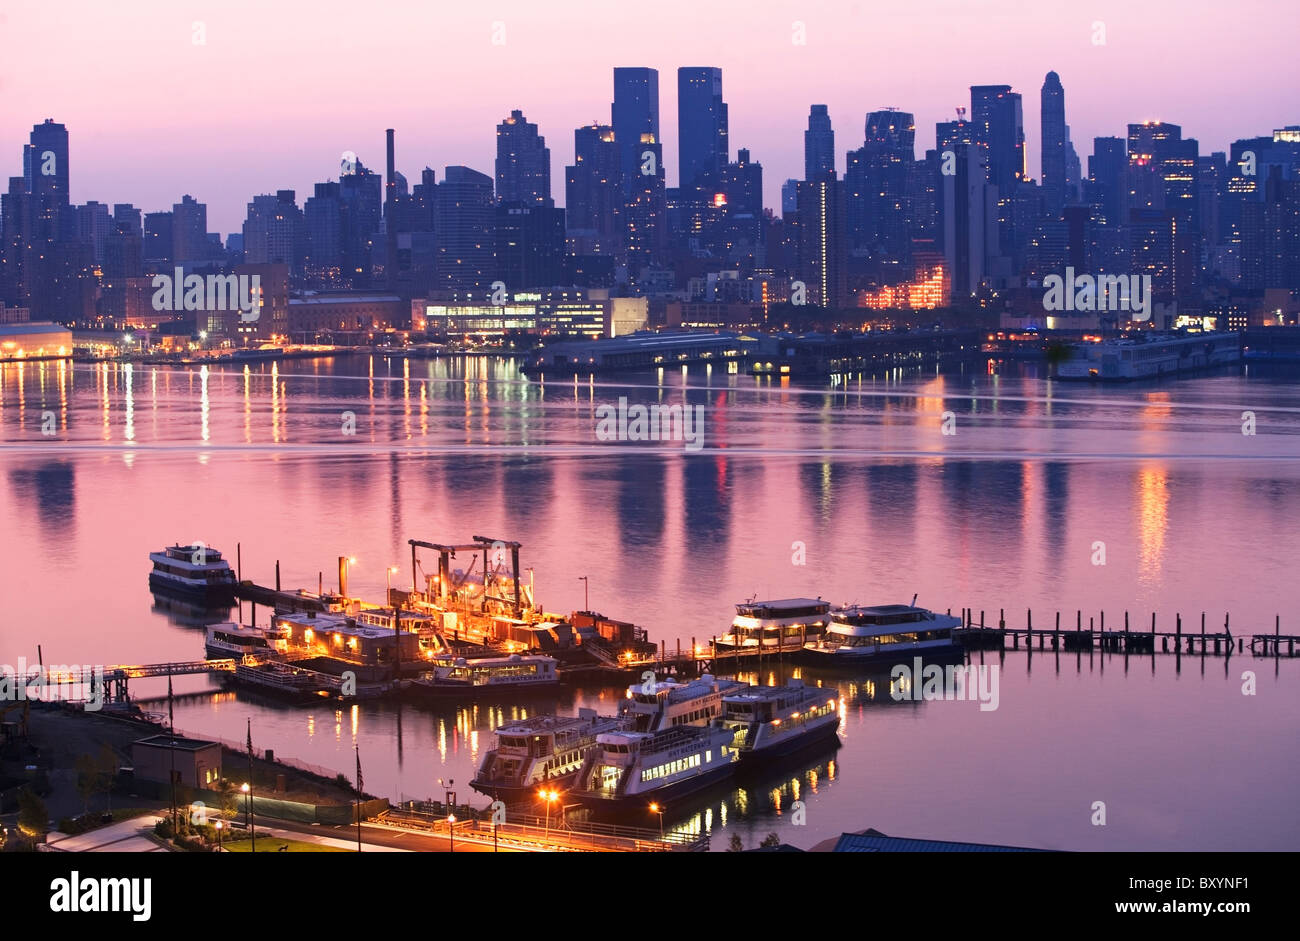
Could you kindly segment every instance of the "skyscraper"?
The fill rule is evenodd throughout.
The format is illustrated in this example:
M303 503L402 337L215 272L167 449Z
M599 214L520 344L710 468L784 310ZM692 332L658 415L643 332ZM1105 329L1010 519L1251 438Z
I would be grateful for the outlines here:
M527 122L521 110L514 110L497 128L497 143L495 168L497 200L502 203L514 203L550 207L554 205L551 194L550 153L535 124Z
M305 249L306 241L301 209L296 206L296 195L294 190L279 190L274 194L257 195L247 206L247 215L243 227L245 264L283 264L295 268L300 262L299 248Z
M437 234L436 284L442 290L486 290L494 277L494 214L493 179L484 174L464 166L448 166L445 171L443 181L438 184L435 212L435 230Z
M678 69L679 187L685 192L688 188L698 186L716 189L723 169L729 162L728 123L727 106L722 97L722 73L719 67L684 67Z
M1041 185L1043 190L1046 211L1054 218L1058 216L1066 202L1066 135L1064 89L1056 72L1052 71L1047 74L1041 90Z
M810 110L807 129L804 136L805 148L805 180L811 181L835 176L834 133L826 104L813 104Z
M566 226L572 249L576 254L616 255L622 244L621 219L623 208L621 156L612 126L593 124L575 129L575 165L566 168Z
M172 216L172 257L175 264L180 265L204 260L208 252L207 242L206 205L198 202L189 195L184 195L181 202L173 205Z
M637 67L614 68L614 97L611 109L611 122L621 156L620 165L624 179L624 193L629 196L637 176L641 175L644 162L640 146L644 134L650 134L653 142L660 142L658 76L657 69Z
M798 271L807 288L807 299L809 303L832 309L844 307L847 302L845 215L844 184L835 178L832 173L821 172L819 179L798 182Z
M971 114L977 140L987 153L987 166L990 182L997 186L1001 197L1010 197L1017 182L1025 178L1025 153L1021 95L1012 91L1008 85L988 85L984 86L971 86Z
M71 236L75 225L69 210L69 136L65 126L47 118L43 123L34 126L29 139L31 143L24 150L24 172L28 190L33 200L34 217L38 238L60 240Z
M891 109L870 112L866 118L864 146L847 154L845 179L847 232L850 247L868 249L893 261L905 260L909 247L911 212L909 178L914 160L915 127L912 114Z

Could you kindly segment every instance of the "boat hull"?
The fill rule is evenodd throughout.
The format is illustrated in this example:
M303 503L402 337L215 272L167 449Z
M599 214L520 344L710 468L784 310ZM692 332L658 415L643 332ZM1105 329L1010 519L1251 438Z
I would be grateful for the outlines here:
M474 780L469 784L473 789L495 800L500 800L507 804L520 804L537 800L538 790L544 787L564 792L571 787L579 775L579 770L565 775L554 776L544 781L526 785L516 784L507 784L489 781Z
M234 605L234 583L207 584L193 583L167 577L151 571L149 578L149 584L151 592L172 598L197 603L206 607L224 606L228 608Z
M823 650L803 648L798 656L801 661L821 667L856 667L889 663L910 662L912 657L919 656L938 658L960 656L964 649L956 639L939 642L905 643L887 645L883 647L869 647L859 650Z
M644 820L649 812L648 808L651 803L659 803L667 809L679 810L681 803L727 783L733 779L739 765L738 761L718 765L692 777L650 791L622 797L602 797L595 793L569 791L566 796L575 799L595 816L604 817L636 817Z
M748 768L778 762L816 748L823 748L832 743L836 749L841 744L838 735L839 720L837 716L834 721L828 721L808 732L802 735L788 738L754 750L741 750L740 761L743 767Z

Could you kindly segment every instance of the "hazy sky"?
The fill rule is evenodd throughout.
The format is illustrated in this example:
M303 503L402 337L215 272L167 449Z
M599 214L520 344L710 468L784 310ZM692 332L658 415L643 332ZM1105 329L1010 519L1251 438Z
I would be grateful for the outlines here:
M1013 0L911 0L899 4L846 0L618 0L486 0L482 2L210 0L5 0L0 12L0 177L21 174L21 148L33 125L50 116L70 129L72 201L131 202L147 211L167 209L186 192L207 203L210 231L238 231L252 195L292 187L302 203L315 183L337 176L341 152L353 149L365 164L382 173L385 127L396 128L398 167L413 185L423 167L464 164L492 174L496 124L516 107L540 127L552 151L552 193L562 205L564 168L573 158L573 128L593 120L609 123L614 65L659 68L661 118L670 186L676 183L676 68L719 65L729 110L731 150L746 146L764 167L767 206L778 206L781 181L802 174L802 136L810 103L827 103L836 131L837 167L843 173L845 151L861 145L865 112L890 105L915 113L919 154L934 144L934 123L969 105L970 84L1009 84L1022 93L1030 175L1038 177L1039 91L1046 71L1057 70L1066 90L1067 121L1085 167L1093 136L1124 135L1127 122L1153 118L1179 123L1207 152L1300 120L1294 106L1294 44L1300 14L1290 0L1170 0L1061 2ZM206 44L195 45L195 21L203 23ZM1093 44L1097 21L1104 24L1105 45ZM794 43L799 21L807 44Z

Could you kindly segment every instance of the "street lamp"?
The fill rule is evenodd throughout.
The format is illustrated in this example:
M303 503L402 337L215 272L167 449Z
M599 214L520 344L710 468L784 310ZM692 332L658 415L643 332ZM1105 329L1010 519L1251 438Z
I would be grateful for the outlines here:
M386 571L386 577L387 591L386 600L391 599L391 575L399 571L398 567L394 565L389 567Z
M557 791L543 789L540 793L541 798L546 802L546 816L545 835L549 838L549 818L552 805L559 796Z
M223 821L219 819L214 824L218 839L218 852L222 852L221 839L222 841Z
M657 814L659 818L660 839L662 843L664 837L663 820L664 809L657 803L651 803L649 808L651 812Z
M447 819L449 824L449 851L454 853L454 825L456 821L456 818L454 814L449 814Z
M590 613L589 596L589 585L588 576L577 577L584 582L584 612Z
M244 793L246 800L246 824L248 828L252 842L251 849L255 853L255 833L252 826L251 817L251 789L249 783L245 782L240 789Z

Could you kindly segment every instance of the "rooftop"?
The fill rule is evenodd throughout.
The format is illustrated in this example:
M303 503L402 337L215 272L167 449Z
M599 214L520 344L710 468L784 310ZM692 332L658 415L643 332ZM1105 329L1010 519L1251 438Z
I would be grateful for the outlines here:
M172 748L176 750L193 751L220 745L216 742L160 734L138 740L132 744L161 748Z

